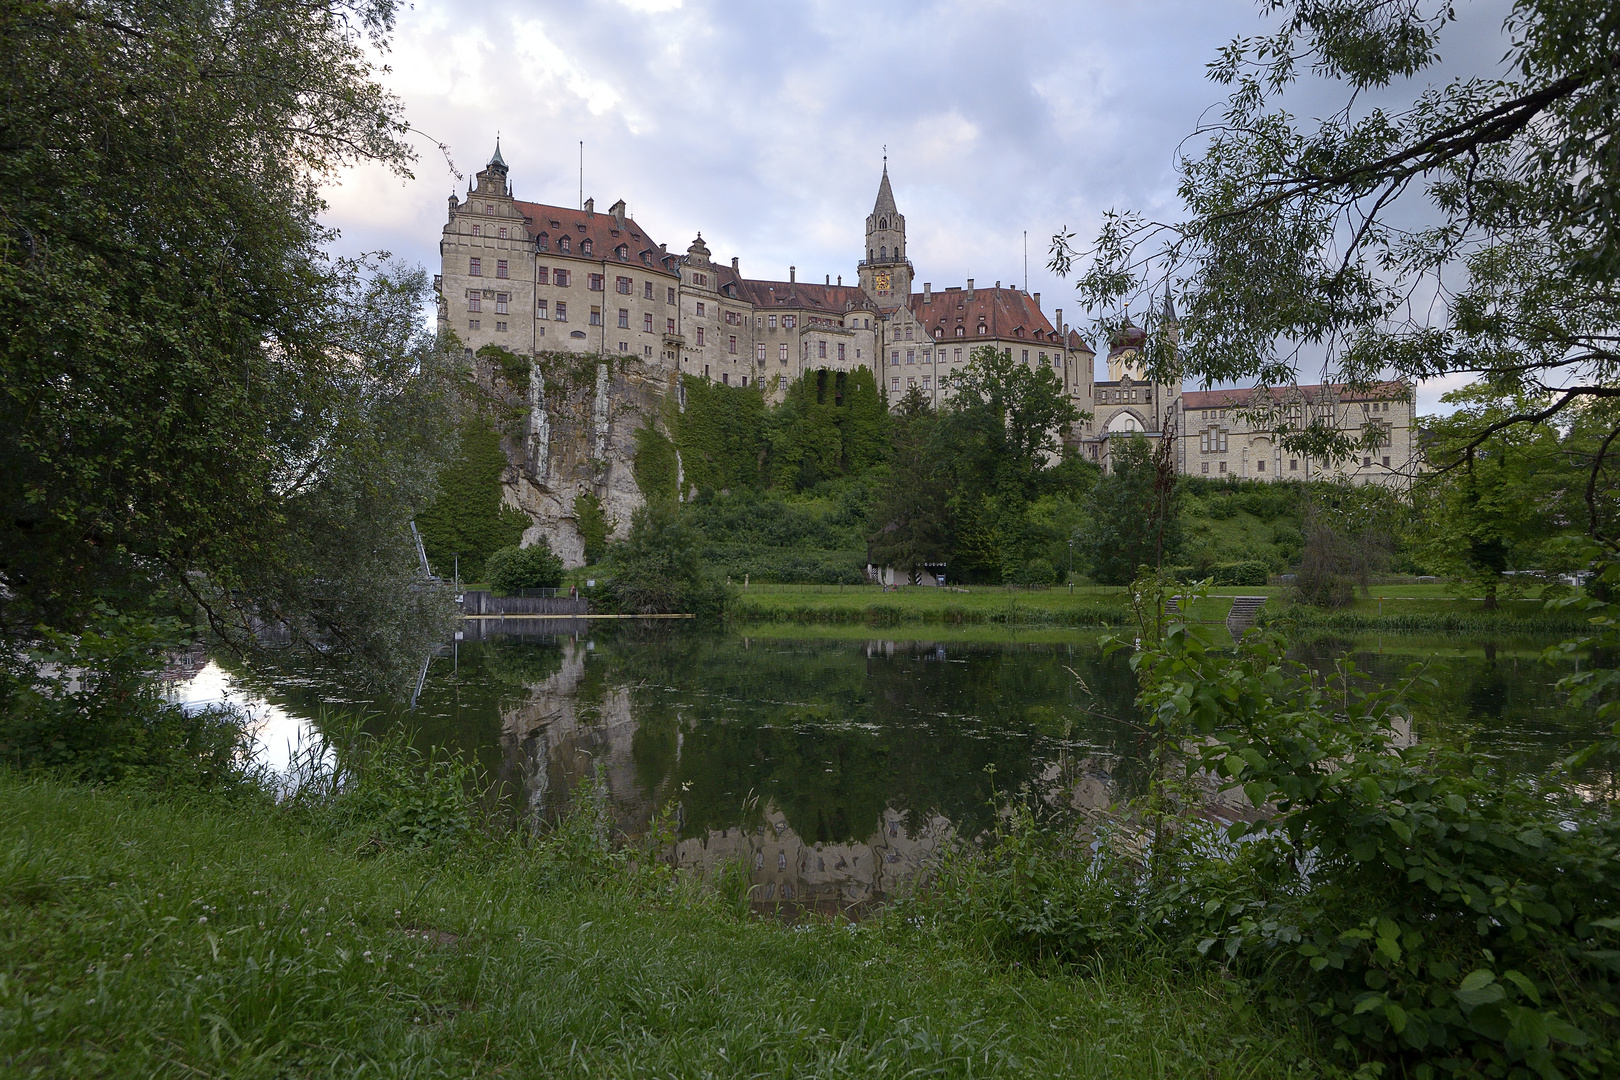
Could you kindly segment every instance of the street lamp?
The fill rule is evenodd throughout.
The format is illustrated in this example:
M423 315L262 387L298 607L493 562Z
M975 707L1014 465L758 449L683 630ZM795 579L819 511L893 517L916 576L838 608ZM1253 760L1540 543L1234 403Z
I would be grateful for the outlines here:
M1068 541L1069 557L1068 576L1068 590L1070 595L1072 595L1073 589L1073 554L1074 536L1072 531Z

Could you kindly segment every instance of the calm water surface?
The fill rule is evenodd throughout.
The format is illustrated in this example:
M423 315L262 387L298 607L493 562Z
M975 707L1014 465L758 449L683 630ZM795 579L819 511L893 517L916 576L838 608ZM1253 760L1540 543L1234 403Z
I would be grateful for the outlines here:
M457 747L478 758L517 812L539 821L558 814L582 780L600 774L619 827L634 834L662 811L678 822L680 861L694 867L741 859L753 870L756 901L825 907L866 903L895 893L953 837L979 835L989 824L996 794L1026 790L1079 805L1100 805L1139 788L1144 747L1125 656L1104 657L1097 634L1016 636L974 641L890 638L808 638L700 633L664 628L584 636L516 635L453 643L429 661L414 710L397 703L347 699L322 678L282 673L235 680L255 693L266 755L284 760L286 744L324 705L366 709L377 726L405 722L423 742ZM1537 771L1602 734L1593 717L1564 706L1551 686L1566 670L1539 661L1544 643L1404 638L1301 642L1295 654L1325 668L1348 655L1376 681L1392 682L1418 662L1437 685L1413 713L1417 740L1472 746L1507 772ZM193 698L229 691L231 680L211 666L194 682ZM1620 791L1612 762L1580 778L1597 791Z

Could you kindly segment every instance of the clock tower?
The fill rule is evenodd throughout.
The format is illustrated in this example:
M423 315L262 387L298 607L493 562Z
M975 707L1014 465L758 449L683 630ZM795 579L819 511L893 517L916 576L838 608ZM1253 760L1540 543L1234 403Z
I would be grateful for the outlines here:
M866 252L858 267L860 284L865 292L885 311L908 303L912 284L913 268L905 253L905 225L903 216L897 210L889 180L885 161L883 172L874 208L866 222Z

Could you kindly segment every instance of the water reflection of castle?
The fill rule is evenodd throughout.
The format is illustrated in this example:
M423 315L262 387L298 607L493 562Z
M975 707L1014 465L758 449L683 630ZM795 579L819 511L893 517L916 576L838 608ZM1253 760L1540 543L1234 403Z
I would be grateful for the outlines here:
M559 667L545 679L530 685L527 699L502 706L502 735L512 786L521 786L527 814L537 823L565 809L573 793L594 774L601 775L610 812L618 828L634 835L647 828L661 805L683 805L679 763L682 752L695 753L688 736L697 717L679 717L672 727L674 760L650 768L648 759L657 759L654 708L636 697L638 688L605 663L589 662L589 643L564 638ZM738 792L736 815L716 828L684 820L675 852L678 864L712 873L728 862L743 865L750 873L755 904L785 904L822 910L845 909L901 894L933 864L957 831L957 825L936 810L917 811L888 804L877 810L875 824L850 823L851 835L806 835L767 794ZM1114 796L1111 779L1094 758L1072 767L1065 761L1048 763L1031 777L1040 786L1078 804L1105 805ZM931 644L901 647L916 654L912 659L938 661L944 650ZM895 655L894 642L873 642L864 649L868 658Z

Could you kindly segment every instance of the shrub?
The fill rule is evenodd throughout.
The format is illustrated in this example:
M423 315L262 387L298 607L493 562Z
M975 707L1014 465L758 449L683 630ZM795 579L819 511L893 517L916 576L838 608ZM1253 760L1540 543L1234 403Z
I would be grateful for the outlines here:
M1037 558L1025 563L1015 571L1010 580L1014 584L1034 586L1050 586L1056 581L1057 574L1051 563L1045 559Z
M573 504L576 528L582 540L586 564L594 564L602 558L606 551L609 534L613 531L614 523L609 521L603 511L600 498L589 491L575 496Z
M1241 562L1221 564L1214 567L1211 574L1213 584L1219 586L1266 586L1269 576L1269 569L1266 563L1255 561L1244 561Z
M640 614L688 613L711 619L723 615L727 597L725 587L704 569L696 532L683 522L673 506L649 503L636 511L626 540L611 545L606 563L610 580L604 590L606 597L621 612Z
M556 588L561 584L564 572L562 560L552 552L547 541L542 537L530 546L504 548L489 557L485 567L486 578L496 594L509 594L526 589Z

